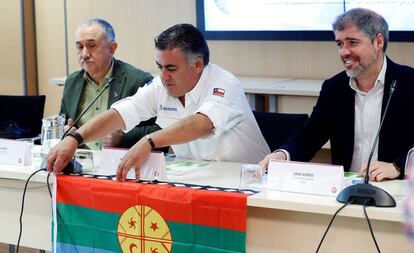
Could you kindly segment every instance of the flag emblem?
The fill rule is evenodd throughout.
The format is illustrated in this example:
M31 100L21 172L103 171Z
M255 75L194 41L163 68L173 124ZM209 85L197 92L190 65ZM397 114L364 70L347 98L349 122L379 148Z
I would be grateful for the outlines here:
M121 216L118 223L118 229L117 231L119 244L123 252L135 252L162 253L171 253L172 241L170 230L166 222L156 210L150 207L143 205L136 205L127 209Z
M223 97L225 93L225 90L221 88L214 88L213 91L213 95L217 95Z

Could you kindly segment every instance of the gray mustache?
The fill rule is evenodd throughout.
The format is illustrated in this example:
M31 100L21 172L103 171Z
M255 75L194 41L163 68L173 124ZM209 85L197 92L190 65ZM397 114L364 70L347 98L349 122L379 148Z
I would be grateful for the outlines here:
M81 61L81 63L86 63L95 61L93 59L93 58L82 58Z

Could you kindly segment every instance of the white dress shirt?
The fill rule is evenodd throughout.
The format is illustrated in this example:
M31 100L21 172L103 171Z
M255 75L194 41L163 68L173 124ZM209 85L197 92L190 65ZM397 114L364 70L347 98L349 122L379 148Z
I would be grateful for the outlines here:
M358 89L355 79L351 78L350 83L351 88L355 91L355 99L354 142L354 147L352 161L350 171L358 172L361 167L367 166L368 159L380 124L382 103L383 99L385 76L387 65L386 59L384 55L383 65L374 86L369 92L364 92ZM378 161L378 142L373 154L372 161Z
M113 104L112 107L119 112L125 123L127 132L141 122L157 115L156 123L162 128L167 127L186 117L199 112L208 117L212 121L214 128L213 132L208 136L182 144L171 146L177 157L200 160L230 161L248 163L259 163L270 150L256 122L239 81L229 72L212 63L204 68L201 76L195 87L185 95L185 107L180 103L179 99L168 95L159 76L154 78L153 82L139 89L135 95Z

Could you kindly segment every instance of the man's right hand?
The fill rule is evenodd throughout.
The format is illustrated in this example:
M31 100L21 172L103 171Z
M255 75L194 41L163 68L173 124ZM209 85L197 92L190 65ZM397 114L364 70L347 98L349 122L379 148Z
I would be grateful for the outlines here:
M52 148L48 154L46 159L47 163L46 168L48 172L53 172L56 174L60 174L62 171L73 157L76 151L78 144L77 140L69 136L70 137L66 137L54 147Z
M69 118L68 119L67 125L64 126L64 130L65 132L73 125L74 121L73 119ZM75 131L78 129L76 127L72 127L70 132Z
M266 156L259 164L261 167L262 174L264 174L266 171L268 167L269 161L273 159L274 160L287 160L287 158L285 153L281 151L277 151L277 152L272 153Z

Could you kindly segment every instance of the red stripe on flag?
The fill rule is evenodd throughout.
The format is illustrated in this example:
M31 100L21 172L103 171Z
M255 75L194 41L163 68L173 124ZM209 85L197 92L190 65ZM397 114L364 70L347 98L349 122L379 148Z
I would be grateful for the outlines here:
M58 203L71 204L98 210L122 214L128 208L135 205L145 205L151 207L161 214L163 218L167 221L186 223L218 227L228 229L245 232L246 228L247 196L243 194L218 191L199 190L183 187L177 187L166 185L156 185L142 184L131 182L120 182L109 180L104 180L72 176L58 175L58 186L57 199Z

